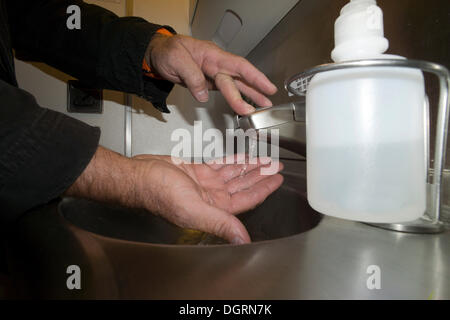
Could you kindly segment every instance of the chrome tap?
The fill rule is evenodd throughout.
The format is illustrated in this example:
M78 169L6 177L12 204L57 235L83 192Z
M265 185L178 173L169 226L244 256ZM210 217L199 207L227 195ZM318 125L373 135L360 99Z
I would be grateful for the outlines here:
M303 156L306 156L306 138L305 99L301 100L271 107L259 109L253 113L245 116L241 116L237 115L235 118L235 129L241 129L245 130L252 129L258 130L265 129L279 129L279 145L280 147L296 153Z

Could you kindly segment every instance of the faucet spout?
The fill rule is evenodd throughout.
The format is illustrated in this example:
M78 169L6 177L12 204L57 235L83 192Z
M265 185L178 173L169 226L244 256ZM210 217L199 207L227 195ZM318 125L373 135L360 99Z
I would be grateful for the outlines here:
M277 106L260 109L251 114L244 116L237 115L235 118L235 129L242 129L244 130L253 129L257 131L264 129L271 130L279 130L279 145L280 147L296 153L303 156L306 156L306 120L305 101L301 99L300 101L292 102Z
M279 126L292 121L305 122L305 101L298 101L296 102L292 102L276 106L259 109L253 113L245 116L236 115L235 120L235 129L240 128L244 130L251 129L259 130L260 129L266 129Z

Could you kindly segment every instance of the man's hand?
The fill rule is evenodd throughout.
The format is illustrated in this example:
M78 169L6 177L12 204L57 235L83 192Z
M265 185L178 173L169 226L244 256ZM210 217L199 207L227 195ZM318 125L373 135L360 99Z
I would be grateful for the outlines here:
M208 90L216 88L220 90L232 109L239 114L248 114L256 110L242 99L240 91L259 106L265 107L272 106L271 101L265 96L274 94L278 89L263 74L244 58L235 55L224 51L211 42L199 40L187 36L177 35L171 37L157 34L152 38L146 53L147 63L162 77L172 82L186 86L198 101L205 103L208 99Z
M267 196L280 187L284 178L279 174L267 176L261 175L260 170L263 166L260 160L257 164L185 164L175 165L169 156L140 155L130 159L124 157L100 146L95 156L86 169L71 188L67 191L66 195L83 197L101 201L113 202L130 207L139 208L144 208L155 214L160 215L173 223L185 228L191 228L214 234L227 240L231 243L238 244L251 242L250 238L244 226L234 215L251 209L264 201ZM282 169L281 162L278 170Z

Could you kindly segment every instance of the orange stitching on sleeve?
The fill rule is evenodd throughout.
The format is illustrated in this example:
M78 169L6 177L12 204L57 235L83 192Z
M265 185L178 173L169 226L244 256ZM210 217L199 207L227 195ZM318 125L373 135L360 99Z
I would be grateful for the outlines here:
M145 57L143 60L142 67L144 74L144 75L157 79L162 79L162 77L161 77L152 71L151 67L150 67L145 59ZM168 30L164 28L161 28L157 30L156 33L168 36L173 36L173 34Z

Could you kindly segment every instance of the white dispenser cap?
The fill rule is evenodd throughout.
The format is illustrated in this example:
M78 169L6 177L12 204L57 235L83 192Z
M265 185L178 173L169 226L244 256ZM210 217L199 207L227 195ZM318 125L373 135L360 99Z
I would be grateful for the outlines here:
M332 59L336 62L340 62L352 60L381 58L384 52L389 48L389 41L384 37L383 13L380 7L378 7L375 0L351 0L348 4L343 7L338 18L335 23L335 47L332 53Z

